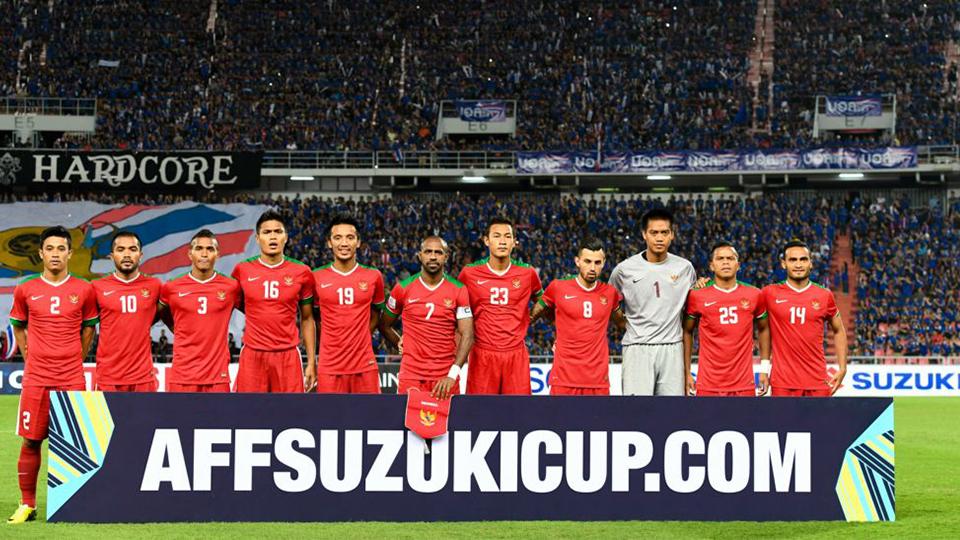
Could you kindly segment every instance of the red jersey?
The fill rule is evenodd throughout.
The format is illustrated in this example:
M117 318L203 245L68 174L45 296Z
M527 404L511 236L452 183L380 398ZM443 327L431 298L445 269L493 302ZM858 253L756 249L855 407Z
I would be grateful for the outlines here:
M428 287L418 273L395 285L385 307L388 316L402 317L403 335L403 353L401 361L400 377L427 380L445 377L455 360L457 320L472 317L468 290L462 283L445 274L443 280L432 288Z
M550 377L551 386L587 388L609 388L609 349L607 333L608 323L612 314L620 304L622 297L614 287L599 281L590 289L584 288L575 277L553 280L548 286L540 301L546 307L554 309L557 332L553 367Z
M532 300L536 302L543 293L542 285L536 270L526 264L511 260L507 269L499 274L489 266L489 258L484 258L463 268L459 275L459 281L465 285L470 296L472 312L474 317L476 345L487 349L510 350L524 345L529 325L529 305Z
M113 274L92 282L100 312L100 333L96 359L98 382L111 385L135 385L155 380L151 347L151 327L154 323L162 284L159 279L142 274L129 281L125 281Z
M769 312L772 347L772 372L770 378L771 386L790 389L820 389L828 387L828 379L823 343L824 335L824 324L839 314L833 293L811 281L803 290L796 290L785 282L766 286L762 291L763 301Z
M375 268L358 264L350 272L342 273L334 268L331 263L314 270L315 296L320 316L320 340L317 368L318 373L334 375L351 374L377 370L370 329L371 309L382 310L385 300L385 285L381 272Z
M174 322L173 364L166 378L168 382L199 385L229 383L228 365L230 360L228 344L229 323L234 308L239 306L241 292L238 281L217 272L209 279L200 281L188 273L164 284L161 290L161 303L169 306Z
M245 325L243 335L243 346L262 351L284 351L298 346L300 335L298 321L300 305L312 304L313 298L313 280L309 267L295 259L285 257L279 264L271 266L266 264L258 256L244 260L235 266L232 276L241 288Z
M95 326L98 322L95 291L87 281L72 275L56 284L51 283L41 276L37 275L21 281L15 289L13 305L9 318L12 325L27 328L27 343L28 355L22 382L23 386L54 386L84 384L81 332L83 326Z
M753 369L753 321L767 317L760 289L739 281L731 290L720 289L711 281L708 287L691 290L688 295L685 313L687 317L699 320L699 344L697 380L697 388L706 391L730 392L755 389Z

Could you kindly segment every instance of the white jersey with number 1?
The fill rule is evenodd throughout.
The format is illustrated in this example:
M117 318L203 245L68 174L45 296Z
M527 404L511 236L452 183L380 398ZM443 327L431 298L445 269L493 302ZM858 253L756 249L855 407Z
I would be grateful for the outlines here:
M690 261L669 253L662 263L652 263L646 260L644 251L623 261L614 268L609 281L623 296L623 310L628 322L626 332L622 341L622 345L678 343L682 340L681 316L688 292L696 282L696 273Z

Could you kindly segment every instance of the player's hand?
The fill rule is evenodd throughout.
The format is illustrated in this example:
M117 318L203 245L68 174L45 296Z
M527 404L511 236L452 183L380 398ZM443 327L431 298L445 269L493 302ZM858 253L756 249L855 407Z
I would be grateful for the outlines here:
M316 366L311 367L309 366L305 369L304 376L304 387L306 393L311 393L316 391L317 381Z
M842 368L837 370L835 374L831 378L828 383L830 387L832 396L838 391L841 386L846 374L846 368Z
M457 382L449 377L440 378L435 385L432 392L432 396L438 399L447 399L451 394L452 389Z
M694 378L691 373L686 373L686 394L689 396L694 396L696 393L696 383Z
M403 336L400 336L397 345L398 350L398 354L402 356L403 354Z
M770 388L769 383L769 375L765 373L761 373L759 376L759 385L757 391L757 396L762 396L766 395Z
M710 278L706 277L699 277L695 283L693 289L701 289L705 287L710 280Z

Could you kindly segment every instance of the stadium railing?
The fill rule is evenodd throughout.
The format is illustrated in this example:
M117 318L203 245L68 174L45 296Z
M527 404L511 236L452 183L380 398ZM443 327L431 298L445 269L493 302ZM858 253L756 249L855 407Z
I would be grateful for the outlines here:
M0 99L0 115L35 114L57 116L96 116L97 106L97 100L85 98L47 98L25 97L5 97Z

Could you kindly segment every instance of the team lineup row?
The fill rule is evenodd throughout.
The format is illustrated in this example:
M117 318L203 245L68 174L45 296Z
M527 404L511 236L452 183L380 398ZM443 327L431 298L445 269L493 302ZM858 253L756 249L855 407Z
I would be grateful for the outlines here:
M395 285L388 295L381 272L356 261L360 226L350 217L338 217L327 226L326 239L333 262L313 270L283 254L288 235L281 214L268 210L257 221L255 235L261 254L238 264L229 277L215 270L219 247L214 233L204 229L194 235L189 248L190 272L165 283L140 272L141 242L135 233L118 231L110 249L116 272L90 283L70 275L71 238L63 227L51 227L41 234L42 273L17 285L10 319L26 362L17 431L24 439L20 475L23 504L34 508L40 443L46 437L50 390L83 390L82 362L100 325L95 386L102 391L156 391L150 344L150 326L161 319L174 333L173 364L166 379L168 392L229 392L227 328L234 309L240 309L246 319L235 392L295 392L380 393L379 379L371 337L376 330L401 353L398 393L414 388L429 390L440 400L459 392L459 371L470 360L467 394L530 394L529 359L524 341L530 322L542 316L556 322L557 334L550 384L553 395L609 395L607 325L614 324L623 334L623 394L628 395L757 395L830 396L841 385L846 369L846 337L832 293L810 281L810 251L800 240L787 243L780 255L788 280L759 289L736 281L739 257L734 246L722 242L713 249L710 264L712 279L698 278L691 262L668 252L674 233L673 215L660 208L644 214L640 224L647 249L617 264L607 284L598 280L606 262L602 241L585 239L573 255L576 274L551 282L544 291L536 269L511 258L516 242L513 224L507 219L492 219L482 236L490 255L462 269L457 279L444 272L450 250L437 235L423 239L418 253L421 271ZM837 343L839 370L832 378L827 375L822 339L824 322L829 324ZM694 331L699 326L698 380L689 375ZM754 328L759 342L762 372L758 389L753 377ZM304 370L300 344L307 356Z

